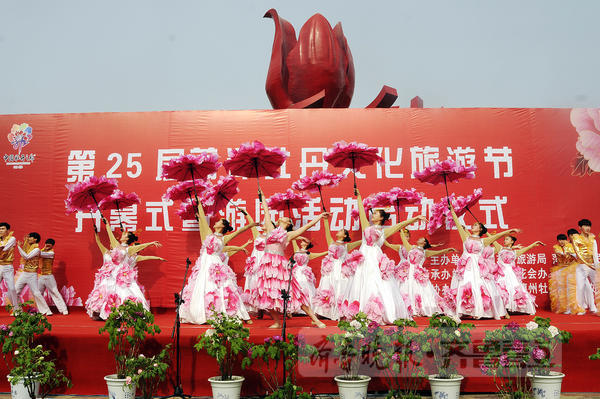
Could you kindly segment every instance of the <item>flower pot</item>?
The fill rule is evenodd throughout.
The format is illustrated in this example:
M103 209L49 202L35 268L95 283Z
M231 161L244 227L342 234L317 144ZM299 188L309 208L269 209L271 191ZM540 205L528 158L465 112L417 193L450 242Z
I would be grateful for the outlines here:
M555 399L559 399L561 395L561 389L562 379L566 376L562 373L550 371L550 375L533 375L531 372L527 373L528 377L530 377L532 381L532 389L534 398Z
M112 374L104 377L108 387L109 399L135 399L136 387L134 383L126 384L126 379L117 378L117 374Z
M439 378L437 374L433 375L429 375L428 377L431 389L432 398L459 399L460 389L461 383L464 378L462 375L455 375L451 378Z
M15 384L12 383L12 376L8 375L7 378L11 385L11 395L12 399L30 399L29 393L27 388L24 383L25 381L21 379L20 381ZM40 383L34 379L34 391L36 399L39 395Z
M222 380L220 376L215 376L208 379L211 385L213 396L213 398L218 399L239 399L240 395L241 387L245 379L244 377L238 376L232 376L232 380Z
M348 379L344 376L335 376L334 379L337 382L340 399L365 399L367 395L367 390L371 377L360 375L357 377L360 379Z

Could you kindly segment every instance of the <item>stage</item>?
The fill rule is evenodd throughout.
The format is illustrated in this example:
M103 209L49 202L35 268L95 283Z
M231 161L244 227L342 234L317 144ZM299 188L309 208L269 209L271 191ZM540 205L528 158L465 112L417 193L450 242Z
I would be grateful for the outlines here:
M103 376L114 372L114 358L107 348L107 335L99 335L98 330L104 323L92 320L79 308L73 308L68 316L54 315L49 318L53 330L43 337L43 342L59 354L61 366L65 366L74 386L65 392L69 394L105 394L106 388ZM541 310L537 315L551 318L553 324L574 334L571 343L567 344L562 352L562 369L566 376L563 382L563 392L600 392L600 381L597 377L599 362L587 359L600 345L600 317L589 315L584 316L558 315ZM331 393L338 392L332 377L340 373L330 354L330 345L326 345L325 336L338 331L335 322L325 320L326 329L308 327L310 322L306 316L294 316L289 322L289 332L303 334L309 343L318 347L321 354L321 359L313 364L301 365L298 370L299 383L306 391L316 393ZM211 396L210 387L207 378L218 374L218 369L214 360L205 354L196 352L193 348L197 336L209 327L184 324L181 329L182 363L182 379L184 392L196 396ZM479 367L482 354L470 352L465 354L459 365L459 372L465 376L462 387L462 392L495 392L495 387L491 378L482 376ZM514 316L509 320L474 320L473 340L476 346L480 343L486 329L494 329L513 320L524 326L533 316ZM171 334L174 314L172 309L153 309L157 323L162 331L151 344L171 342ZM250 327L252 342L261 343L267 337L280 334L280 330L267 329L272 321L267 317L263 320L256 320ZM265 391L261 386L260 376L256 370L240 371L247 378L241 395L264 395ZM384 391L385 387L380 380L374 379L369 387L369 391ZM8 324L13 320L3 311L0 315L0 324ZM165 382L160 393L167 394L172 393L172 387ZM2 380L1 391L6 392L10 390L6 380ZM427 318L416 318L418 326L427 325Z

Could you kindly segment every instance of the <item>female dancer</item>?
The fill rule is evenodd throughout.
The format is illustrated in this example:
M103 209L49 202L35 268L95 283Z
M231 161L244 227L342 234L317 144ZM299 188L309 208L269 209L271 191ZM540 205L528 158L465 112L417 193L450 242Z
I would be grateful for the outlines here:
M380 323L392 323L398 319L411 319L408 308L398 290L398 284L390 284L388 280L393 279L396 267L395 263L384 254L381 248L386 238L418 220L426 220L422 215L412 218L388 228L384 228L384 224L389 219L390 214L380 209L373 211L371 218L372 225L367 218L360 193L356 190L361 227L363 232L363 243L358 251L362 255L362 259L357 265L355 273L349 280L343 298L341 309L342 317L352 317L355 309L367 314L369 318Z
M279 313L283 312L283 300L281 296L281 289L288 289L290 275L288 260L284 255L284 250L288 243L298 237L324 217L328 217L328 213L321 213L317 218L293 232L293 225L290 218L282 217L277 220L277 229L273 224L265 196L261 192L262 205L265 216L264 221L264 227L267 234L265 252L256 271L257 278L255 289L251 292L250 304L257 309L267 310L275 322L268 328L280 328L280 318ZM308 302L308 298L300 288L297 280L292 277L291 284L289 306L287 311L293 312L300 308L311 317L314 324L321 328L326 326L316 318Z
M299 287L308 298L308 302L312 308L316 292L316 278L311 268L308 264L310 260L325 256L329 252L311 253L310 250L313 246L312 242L306 238L301 236L292 241L294 252L293 258L295 262L293 270L294 278L298 283ZM301 243L298 245L298 241Z
M138 262L149 260L158 260L165 261L165 259L155 256L141 256L136 254L150 245L158 247L162 245L157 241L150 242L144 244L132 245L139 238L132 232L124 231L119 240L116 239L105 218L101 219L105 225L110 242L110 250L102 244L94 223L96 242L103 256L103 265L95 274L94 287L86 300L85 307L89 316L97 320L106 320L110 314L113 307L119 307L126 299L142 303L146 310L150 309L149 301L145 298L143 289L137 281L138 271L136 266Z
M226 234L233 230L228 220L224 218L219 219L213 224L214 233L210 227L205 216L202 204L198 204L197 208L200 234L202 245L200 252L187 283L183 291L184 304L181 308L181 318L183 322L197 324L204 324L213 312L221 312L250 322L250 318L242 301L235 274L231 268L223 262L221 254L232 248L225 246L229 241L255 225L247 224L232 233Z
M513 246L517 239L515 236L504 236L504 247L498 243L494 242L495 251L498 255L497 265L500 270L497 275L496 281L499 286L505 288L508 296L505 302L505 306L508 312L515 312L531 314L535 314L536 311L535 296L531 295L521 281L522 276L522 272L516 264L517 257L525 253L536 246L540 245L544 245L541 241L537 241L526 247L515 251Z
M407 252L407 259L400 263L398 272L400 285L400 292L407 296L409 305L413 316L423 316L430 317L435 313L445 313L452 316L452 311L446 307L439 294L435 290L429 278L429 273L423 266L424 262L427 257L440 255L451 252L456 252L455 248L447 248L442 250L434 251L430 250L431 246L425 237L420 237L414 247L409 242L403 231L400 232L403 245Z
M471 230L471 234L462 226L451 204L450 211L463 243L463 252L453 276L451 284L451 289L456 291L455 303L457 316L468 315L477 319L483 317L492 317L499 319L506 314L506 310L503 306L503 302L498 290L492 279L488 279L488 267L482 259L482 253L484 248L496 240L519 230L511 229L482 239L481 236L487 232L487 228L479 222L474 223ZM485 266L480 268L480 263Z
M253 251L246 259L244 276L245 274L245 281L243 295L243 299L249 311L254 312L258 311L250 303L251 294L256 286L257 273L256 275L257 268L264 253L266 245L266 238L265 234L259 231L255 225L251 229L254 241ZM249 224L254 224L254 221L248 212L246 218Z
M334 320L339 320L340 317L339 306L348 281L349 273L356 268L356 264L352 265L344 265L347 261L349 252L361 245L362 240L351 242L351 238L348 230L344 229L337 231L334 239L331 233L330 227L328 219L324 219L324 223L328 248L327 256L323 259L321 267L321 278L315 295L314 306L315 313L321 316Z

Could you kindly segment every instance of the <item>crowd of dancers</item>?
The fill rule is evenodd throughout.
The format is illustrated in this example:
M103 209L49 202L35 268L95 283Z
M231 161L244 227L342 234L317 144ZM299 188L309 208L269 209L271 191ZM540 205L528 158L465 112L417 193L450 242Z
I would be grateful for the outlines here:
M387 227L390 214L382 209L375 209L369 216L357 189L358 210L362 236L360 240L353 240L348 230L331 232L326 211L294 231L292 219L283 216L273 221L265 196L261 195L264 220L257 224L246 211L247 224L234 232L228 219L220 218L210 227L201 203L197 209L202 246L183 291L182 322L204 324L213 312L223 312L251 323L251 314L269 314L273 321L271 327L279 328L284 306L282 288L290 293L285 313L306 313L316 327L325 327L321 319L337 320L351 317L360 311L379 323L389 324L397 320L442 313L457 318L508 318L511 313L535 314L536 310L535 298L522 282L522 271L516 262L519 256L542 243L537 241L526 247L516 245L518 228L490 235L483 224L476 222L469 228L462 225L451 206L450 211L464 246L449 285L440 295L431 283L426 263L428 257L457 251L453 248L434 249L426 237L420 237L411 245L409 225L426 219L421 215ZM551 310L558 313L583 315L588 311L596 313L600 298L595 289L598 250L589 219L579 221L580 231L571 228L566 234L559 234L554 249L557 261L549 276ZM110 246L105 248L96 230L94 237L104 260L94 279L94 286L85 303L86 310L92 318L106 319L113 307L128 299L141 303L150 310L150 304L137 278L137 263L146 260L165 260L159 257L139 255L148 246L161 246L157 241L135 245L138 238L133 232L123 232L118 241L111 228L106 227ZM58 290L52 272L54 239L47 239L43 248L39 248L40 234L33 232L27 235L23 243L16 241L7 222L0 224L0 268L10 302L16 304L23 288L28 285L39 312L52 314L41 293L47 289L60 313L67 314L67 308ZM244 285L239 287L236 275L228 264L229 254L245 250L250 243L254 245L245 263ZM323 222L328 250L320 253L311 252L314 243L302 235L319 221ZM228 245L231 240L250 228L253 237L242 246ZM321 279L317 282L309 262L321 258ZM400 261L396 263L381 250L384 245L398 252ZM13 264L16 249L22 257L15 284ZM399 234L402 244L389 243L387 238ZM286 251L291 242L293 251Z

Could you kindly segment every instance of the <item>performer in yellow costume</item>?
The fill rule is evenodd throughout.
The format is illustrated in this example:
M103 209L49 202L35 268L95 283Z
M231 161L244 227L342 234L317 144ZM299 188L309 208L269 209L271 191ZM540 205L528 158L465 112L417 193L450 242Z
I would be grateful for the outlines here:
M40 256L39 242L41 238L37 232L31 232L26 238L23 247L18 242L17 247L22 259L23 269L16 281L15 287L17 298L19 296L26 285L27 285L34 299L39 312L48 316L53 315L39 290L37 270L39 266Z
M14 277L14 269L13 265L14 259L14 249L17 241L10 230L10 225L5 222L0 222L0 283L3 279L6 282L8 298L13 306L18 306L15 288Z
M38 284L39 290L43 295L46 290L48 290L49 295L60 313L64 315L69 314L63 298L58 289L56 281L53 274L54 250L55 240L49 237L45 242L45 246L41 249L40 256L41 260L40 271L38 278Z
M582 312L584 310L578 306L576 296L577 289L576 280L576 270L578 265L576 253L572 245L565 234L559 234L557 237L557 244L552 247L557 258L557 264L551 268L551 272L549 278L549 289L551 305L551 310L556 313L574 314Z
M596 277L596 268L598 265L598 251L595 237L591 232L591 222L587 219L582 219L577 223L581 229L581 234L572 234L571 239L579 264L576 270L577 292L577 302L580 307L584 309L588 309L593 312L597 312L597 308L595 303L594 288ZM578 313L579 315L584 314L584 311Z

